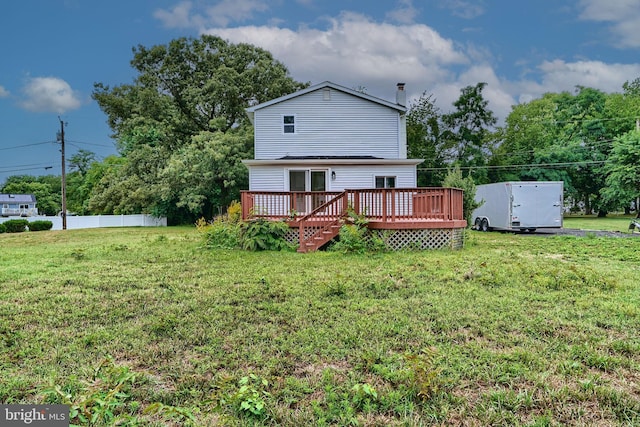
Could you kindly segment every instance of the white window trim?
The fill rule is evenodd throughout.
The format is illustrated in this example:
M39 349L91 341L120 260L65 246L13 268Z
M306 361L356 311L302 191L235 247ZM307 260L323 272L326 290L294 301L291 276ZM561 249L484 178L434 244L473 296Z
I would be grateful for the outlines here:
M280 121L282 135L293 135L297 134L297 126L298 124L297 119L297 115L295 114L282 114L281 117L281 123ZM285 132L285 126L291 124L285 124L284 122L284 118L290 116L294 118L293 129L294 127L294 132L288 132L290 133Z
M375 175L373 178L373 185L374 189L381 188L397 188L398 180L397 175ZM376 181L379 177L384 179L384 187L376 187ZM389 177L394 179L394 186L392 187L387 186Z
M319 167L319 168L290 167L292 168L285 168L285 187L284 191L290 191L290 171L305 171L305 192L311 191L311 172L325 172L325 191L330 191L330 177L331 169Z

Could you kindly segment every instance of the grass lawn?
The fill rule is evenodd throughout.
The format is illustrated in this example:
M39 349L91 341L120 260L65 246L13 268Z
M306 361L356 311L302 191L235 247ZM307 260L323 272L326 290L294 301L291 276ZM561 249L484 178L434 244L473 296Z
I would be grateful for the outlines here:
M587 230L594 230L617 231L626 233L630 232L629 228L630 220L635 219L635 215L615 215L611 214L604 218L598 218L594 215L587 216L581 215L569 216L564 218L564 228L577 228ZM637 233L638 233L638 230L633 230Z
M640 239L528 235L469 232L464 250L347 255L339 253L251 252L202 249L200 236L194 228L171 227L53 231L0 235L0 403L70 403L79 424L90 425L255 425L292 426L314 425L412 426L425 425L640 426Z

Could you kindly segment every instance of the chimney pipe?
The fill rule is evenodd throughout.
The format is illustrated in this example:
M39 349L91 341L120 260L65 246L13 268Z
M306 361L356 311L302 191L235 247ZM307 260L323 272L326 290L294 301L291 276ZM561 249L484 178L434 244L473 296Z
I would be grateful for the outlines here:
M404 90L405 83L397 83L396 102L398 104L402 106L406 106L406 93Z

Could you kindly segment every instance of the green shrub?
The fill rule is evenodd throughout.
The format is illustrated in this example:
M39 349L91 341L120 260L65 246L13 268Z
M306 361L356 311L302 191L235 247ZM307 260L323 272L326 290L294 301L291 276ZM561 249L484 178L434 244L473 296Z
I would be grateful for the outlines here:
M50 221L44 220L37 220L39 221L34 221L29 223L28 225L29 231L42 231L51 230L54 224Z
M197 229L203 236L205 247L209 248L230 249L236 248L240 246L240 223L236 221L227 215L219 217L208 223L203 219L198 220L196 224Z
M464 178L460 169L457 165L454 169L448 171L443 183L443 187L457 188L463 190L463 208L464 218L467 222L467 227L471 227L472 223L472 215L474 210L482 205L483 202L475 202L476 188L475 183L470 175Z
M339 235L339 240L334 243L329 250L347 253L381 252L387 248L383 240L374 235L370 234L367 225L368 221L364 215L358 215L350 208L347 213L347 221L349 222L341 227Z
M7 233L17 233L26 231L27 227L29 223L27 219L13 219L4 222L3 224L5 227Z
M293 249L292 245L286 241L285 237L289 229L288 223L280 221L270 221L263 218L261 218L241 224L240 229L240 245L243 249L252 251L271 250L284 250Z
M2 223L0 223L0 234L6 232L6 226Z

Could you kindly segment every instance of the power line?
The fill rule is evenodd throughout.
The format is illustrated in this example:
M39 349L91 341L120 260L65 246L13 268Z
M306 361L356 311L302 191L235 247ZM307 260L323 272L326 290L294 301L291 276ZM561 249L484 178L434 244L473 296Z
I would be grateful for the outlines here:
M543 152L548 149L558 148L558 145L549 145L551 146L540 148L536 148L531 150L511 151L502 153L500 152L496 152L492 153L492 156L499 157L507 157L538 153ZM616 139L607 139L609 140L592 141L594 142L586 141L581 141L586 144L581 147L588 149L602 146L607 145L613 143ZM565 146L561 146L562 148L566 148Z
M572 166L582 166L610 163L606 160L601 161L586 161L568 162L550 163L528 164L502 165L467 166L458 167L462 170L487 169L513 169L526 168L539 167L548 168ZM432 171L449 170L451 166L449 167L427 168L417 168L418 171Z
M0 173L4 173L3 174L11 172L16 172L32 170L36 170L43 169L47 170L52 168L52 166L43 166L41 167L37 167L25 168L9 170L4 170L0 171Z
M54 143L54 141L44 141L46 142L42 142L27 144L9 147L6 147L0 148L1 151L15 149L27 147Z
M37 163L33 164L26 164L18 165L4 166L0 166L0 171L4 170L5 169L15 168L32 167L45 167L45 166L49 167L49 163Z
M72 140L67 139L66 141L69 142L86 145L102 147L113 148L115 147L115 144L110 145L93 143L80 141Z

